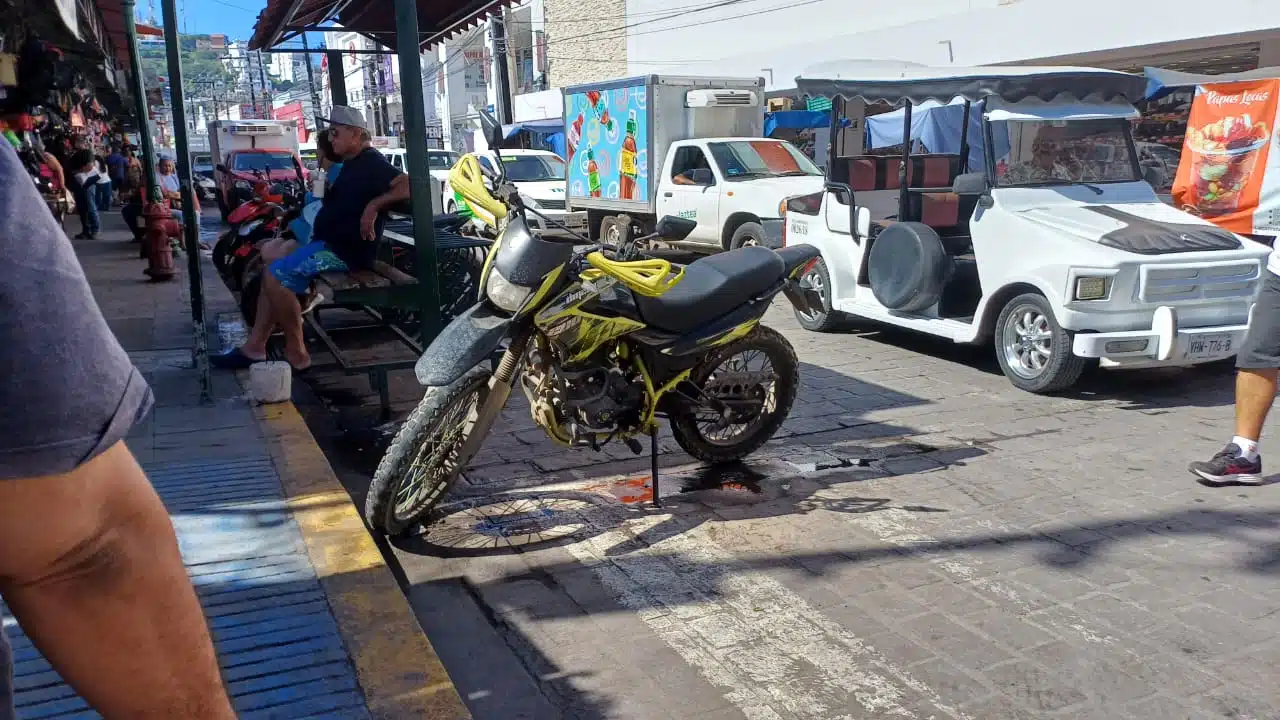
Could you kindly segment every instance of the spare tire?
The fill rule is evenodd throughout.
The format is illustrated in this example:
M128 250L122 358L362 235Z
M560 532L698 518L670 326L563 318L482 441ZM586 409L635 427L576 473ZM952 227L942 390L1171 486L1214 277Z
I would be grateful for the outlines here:
M908 313L920 312L938 303L952 268L952 261L938 235L932 228L917 222L892 223L874 238L868 261L868 278L874 297L887 308Z

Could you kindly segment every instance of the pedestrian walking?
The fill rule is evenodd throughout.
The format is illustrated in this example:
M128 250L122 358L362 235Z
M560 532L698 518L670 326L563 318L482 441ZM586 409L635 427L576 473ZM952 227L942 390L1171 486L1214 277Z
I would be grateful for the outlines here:
M110 178L109 169L106 156L99 153L96 158L96 163L99 176L99 180L96 184L96 206L100 211L110 209L112 205L113 197L113 183Z
M100 222L97 204L97 184L103 179L98 170L92 151L87 149L81 149L74 152L70 161L76 205L81 221L82 228L76 239L95 239L100 227Z
M1246 336L1238 351L1236 362L1237 371L1235 394L1235 434L1223 449L1207 461L1192 463L1188 469L1206 485L1221 485L1260 484L1264 482L1259 442L1265 421L1277 394L1277 378L1280 373L1280 246L1268 257L1266 271L1262 272L1261 287L1252 311Z
M123 439L153 404L150 389L106 324L68 239L49 213L32 211L44 203L11 145L0 141L0 253L7 261L0 277L0 367L0 457L0 595L51 667L101 716L109 718L180 718L196 720L232 720L235 715L221 679L207 624L181 558L173 526L162 503ZM13 718L13 654L0 631L0 718ZM94 169L91 153L76 170Z

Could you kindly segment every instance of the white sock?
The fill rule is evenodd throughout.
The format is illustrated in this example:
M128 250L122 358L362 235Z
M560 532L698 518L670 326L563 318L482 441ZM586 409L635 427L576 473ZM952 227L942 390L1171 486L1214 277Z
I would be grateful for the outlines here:
M1257 459L1258 455L1258 442L1255 440L1251 440L1238 436L1234 436L1231 442L1240 449L1240 456L1249 461L1253 461Z

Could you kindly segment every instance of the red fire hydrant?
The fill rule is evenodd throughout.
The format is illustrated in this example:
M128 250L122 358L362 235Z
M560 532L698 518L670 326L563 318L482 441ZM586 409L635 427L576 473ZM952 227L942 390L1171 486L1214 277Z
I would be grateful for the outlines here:
M171 238L180 238L182 233L182 225L172 217L168 204L152 202L145 206L142 215L146 224L143 243L143 250L148 260L148 266L144 271L153 281L161 281L173 279L175 275Z

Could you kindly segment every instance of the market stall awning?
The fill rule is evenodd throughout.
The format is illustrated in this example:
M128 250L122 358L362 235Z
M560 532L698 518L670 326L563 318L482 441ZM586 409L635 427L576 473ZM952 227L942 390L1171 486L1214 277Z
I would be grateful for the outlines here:
M788 129L801 130L830 126L830 111L802 110L788 110L782 111L769 112L765 113L764 136L771 136L777 129Z
M521 131L526 131L542 133L553 133L563 131L563 120L559 118L549 119L527 121L509 124L503 126L504 138L509 139L513 137Z
M1213 75L1192 73L1153 67L1146 67L1143 74L1147 77L1146 98L1151 99L1158 98L1179 90L1183 90L1206 84L1217 84L1274 79L1280 78L1280 67L1269 67L1233 73Z
M303 30L338 25L345 30L361 34L394 51L397 47L393 0L267 0L267 7L260 13L249 43L249 50L270 49ZM513 4L514 0L417 0L420 46L426 50L465 30L506 5Z

